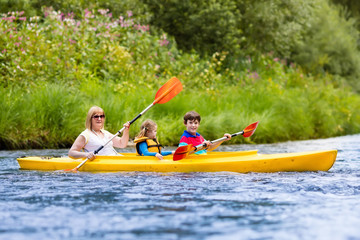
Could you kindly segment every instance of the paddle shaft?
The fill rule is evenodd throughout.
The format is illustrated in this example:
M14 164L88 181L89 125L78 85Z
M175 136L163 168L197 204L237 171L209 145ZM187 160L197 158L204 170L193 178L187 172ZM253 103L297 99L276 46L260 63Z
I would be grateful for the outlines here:
M194 146L193 152L202 150L206 148L206 144L199 144L201 145ZM229 138L227 137L223 137L212 141L210 141L210 144L212 144L222 141L224 141ZM237 133L231 134L231 137L234 137L239 135L243 135L244 133L243 129L242 131L241 131Z
M229 138L227 137L224 137L211 141L211 143L215 143L226 140L227 139ZM237 133L231 134L231 137L234 137L239 135L243 135L244 133L243 129L242 131L241 131Z

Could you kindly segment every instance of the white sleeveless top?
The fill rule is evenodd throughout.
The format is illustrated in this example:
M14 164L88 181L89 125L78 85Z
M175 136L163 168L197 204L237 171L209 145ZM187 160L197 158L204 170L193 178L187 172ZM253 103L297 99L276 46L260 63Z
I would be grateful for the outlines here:
M85 137L86 145L85 143L84 150L86 152L93 152L99 148L100 146L104 146L102 150L101 149L97 155L108 156L121 155L117 153L117 152L113 147L113 141L109 142L105 147L104 145L113 137L113 134L105 130L101 130L101 131L104 135L104 139L99 136L94 132L87 129L80 134L80 135Z

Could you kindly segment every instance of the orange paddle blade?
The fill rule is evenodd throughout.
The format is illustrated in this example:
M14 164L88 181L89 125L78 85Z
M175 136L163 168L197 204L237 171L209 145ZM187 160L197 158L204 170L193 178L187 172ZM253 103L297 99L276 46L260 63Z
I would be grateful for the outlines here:
M244 132L243 136L246 137L250 137L255 131L257 127L259 122L258 121L254 123L253 123L248 126L243 130Z
M78 169L76 168L72 169L65 169L61 171L68 172L72 172L77 173L78 171Z
M190 152L194 150L194 148L192 144L188 144L190 145L181 146L177 148L173 156L173 161L176 161L186 158Z
M184 89L181 83L176 77L172 77L171 79L160 88L156 94L155 99L153 103L154 104L158 103L161 104L165 103L169 101Z

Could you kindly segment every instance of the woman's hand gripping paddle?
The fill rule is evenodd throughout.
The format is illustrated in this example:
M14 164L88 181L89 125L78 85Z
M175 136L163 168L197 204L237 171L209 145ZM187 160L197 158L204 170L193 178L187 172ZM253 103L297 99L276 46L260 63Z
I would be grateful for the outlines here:
M139 118L153 106L158 103L161 104L165 103L169 101L179 93L181 92L183 88L181 82L175 77L173 77L160 88L157 92L155 96L155 99L152 104L151 104L133 119L130 121L130 125L136 121ZM110 142L117 136L126 128L124 127L118 131L111 139L102 146L101 146L96 150L94 151L94 155L98 154L99 151L103 149L105 145L106 145ZM81 167L90 159L86 158L85 160L81 162L78 166L73 169L67 169L63 171L70 171L77 172L79 169Z
M177 148L173 156L173 160L176 161L186 158L190 153L193 153L207 148L206 144L202 144L195 146L192 145L192 144L188 144L190 145L181 146ZM250 137L255 131L259 122L255 122L246 127L245 129L237 133L232 134L231 137L236 137L234 136L242 135L245 137ZM211 144L218 143L210 149L208 150L211 151L215 149L223 142L227 139L227 137L223 137L218 139L217 139L210 142Z

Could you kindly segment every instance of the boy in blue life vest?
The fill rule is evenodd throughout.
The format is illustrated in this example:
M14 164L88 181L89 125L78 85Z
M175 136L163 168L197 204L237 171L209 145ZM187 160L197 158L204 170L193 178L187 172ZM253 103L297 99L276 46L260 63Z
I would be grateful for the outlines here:
M210 148L215 147L216 144L211 144L210 141L206 141L197 131L197 130L200 125L201 117L198 113L194 111L190 111L185 114L183 120L184 118L184 124L186 128L180 139L179 146L184 146L190 144L194 146L196 146L202 144L206 144L206 148ZM195 152L195 154L206 154L206 149ZM226 141L231 139L231 135L227 133L223 136L228 138L227 139Z
M161 160L163 160L163 156L169 155L174 153L174 151L162 151L162 146L158 141L156 137L157 131L157 124L153 121L149 119L143 122L140 128L140 132L134 140L135 145L137 153L142 156L154 156Z

